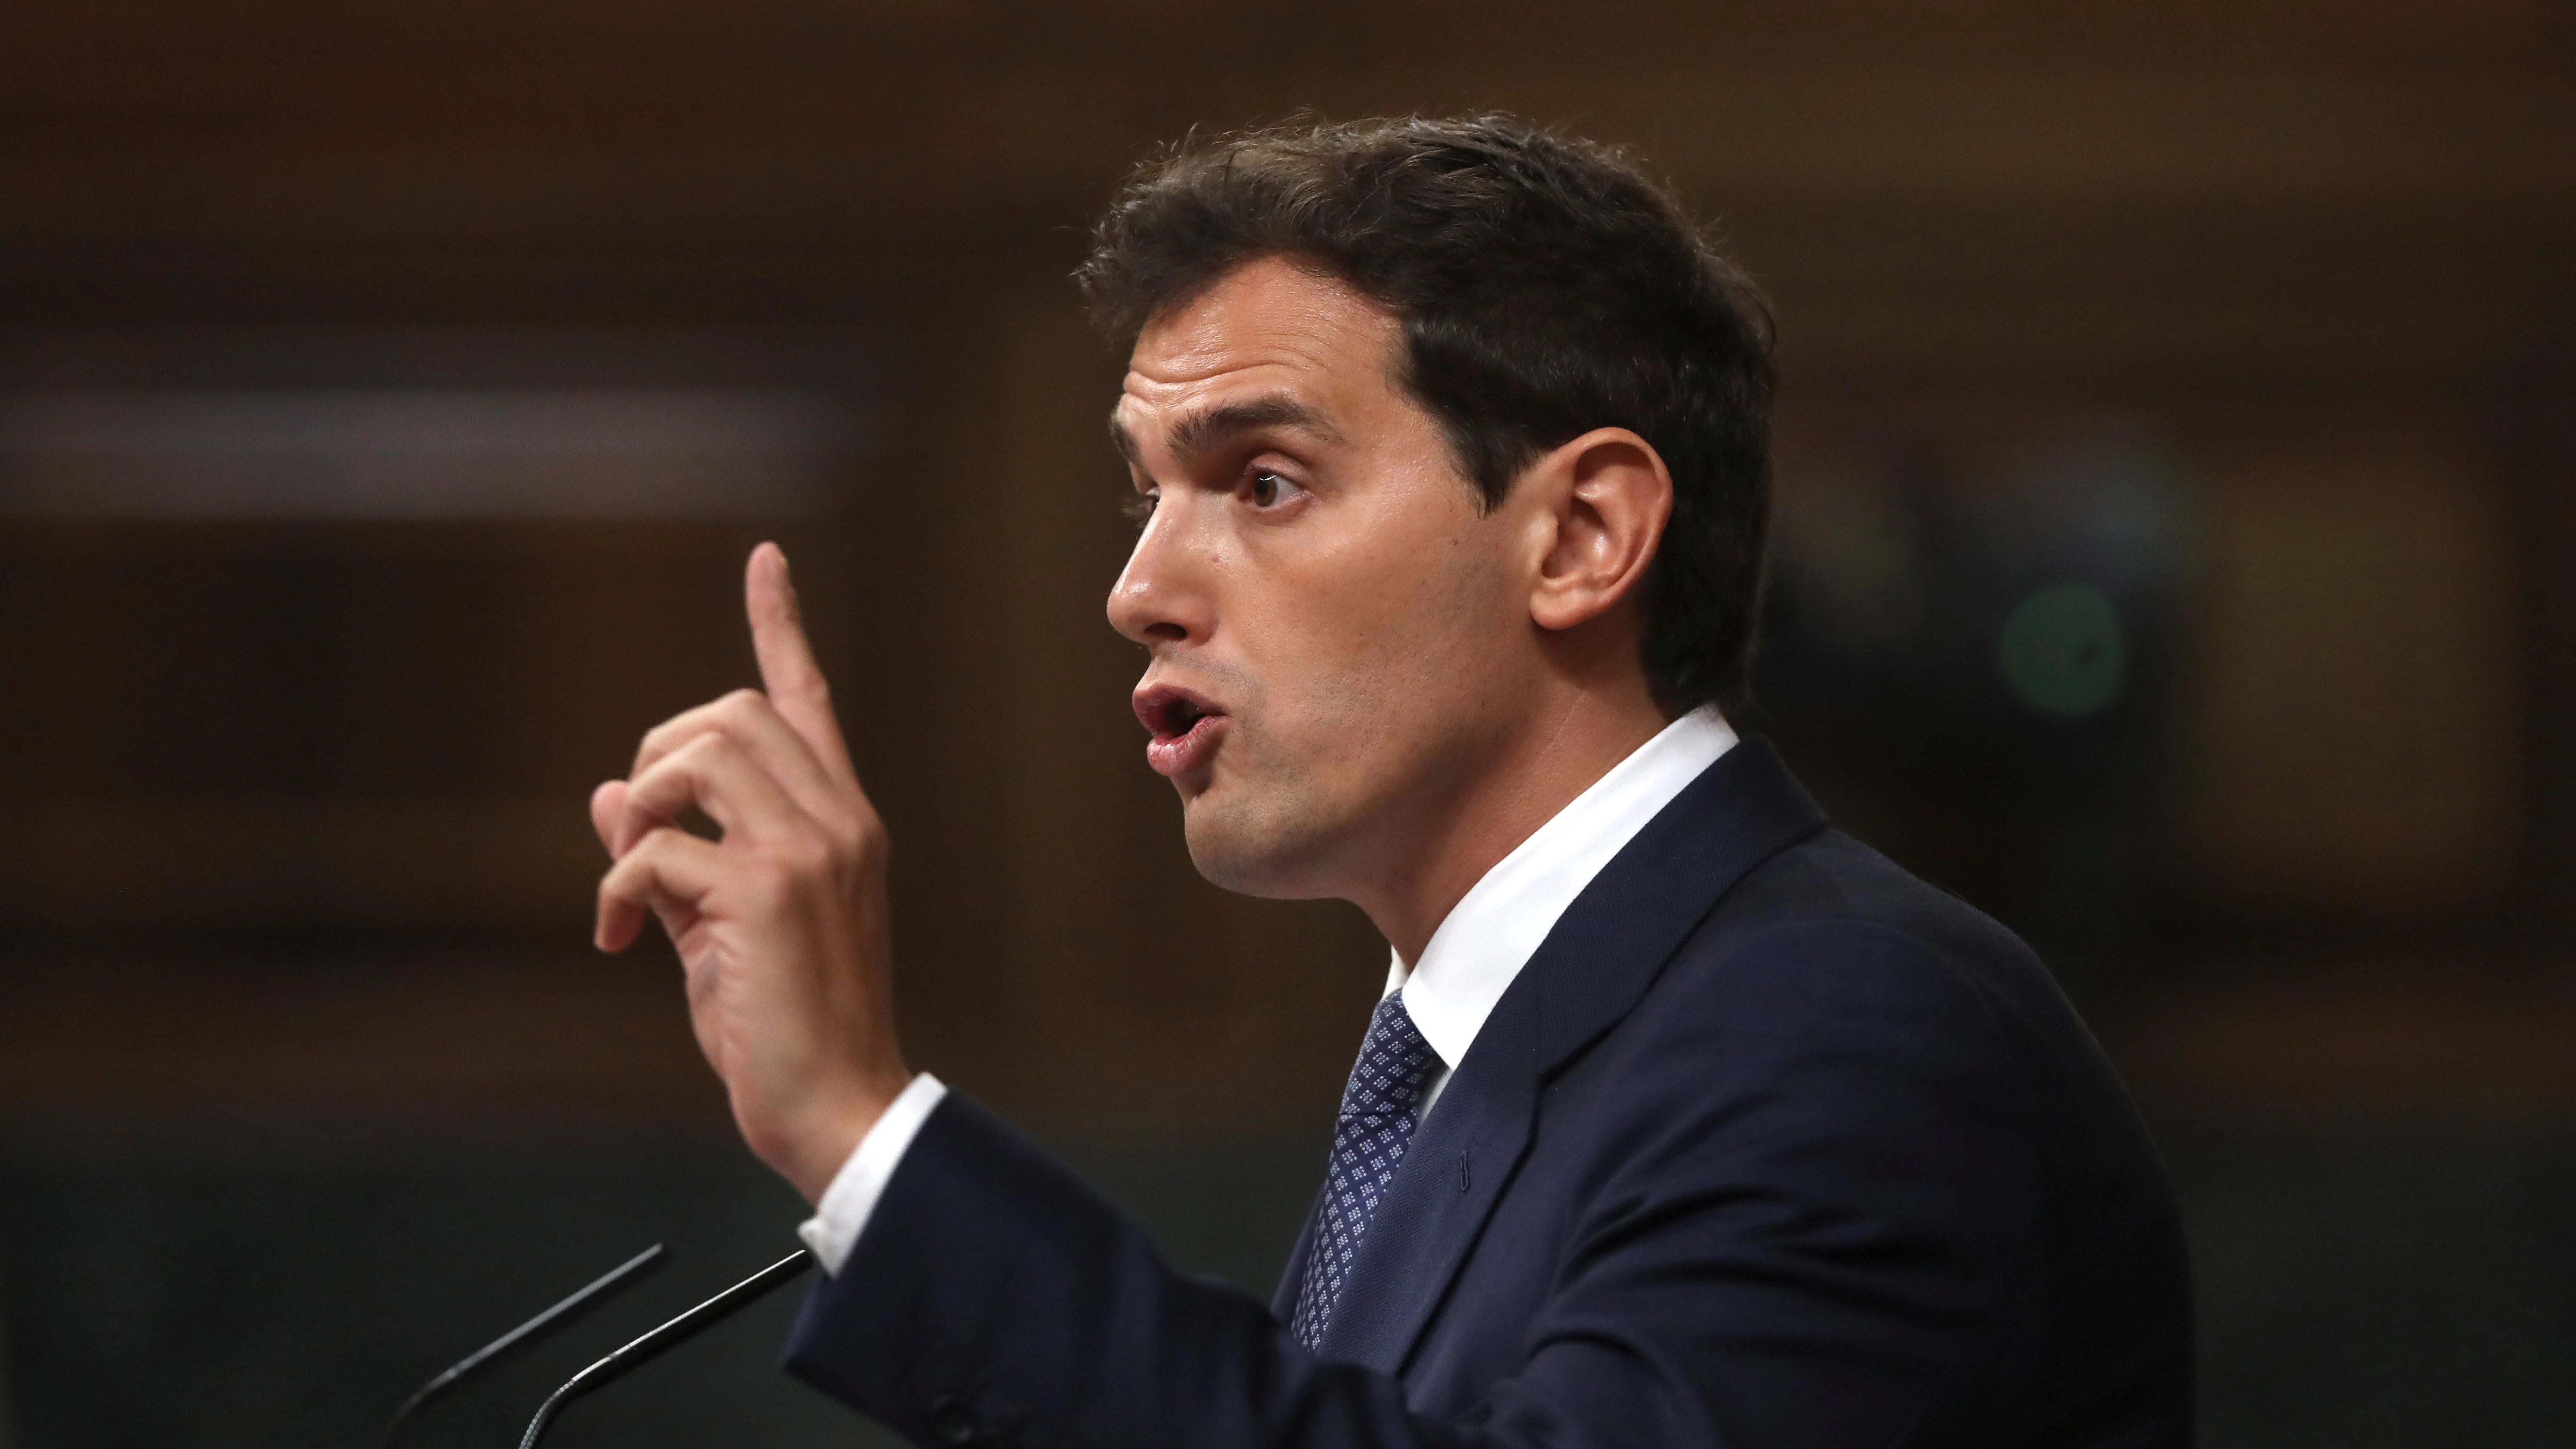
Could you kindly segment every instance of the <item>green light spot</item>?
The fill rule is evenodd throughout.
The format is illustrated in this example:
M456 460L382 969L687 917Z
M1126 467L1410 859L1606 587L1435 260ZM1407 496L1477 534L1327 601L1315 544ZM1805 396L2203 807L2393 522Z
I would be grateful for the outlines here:
M2075 720L2098 712L2118 699L2124 680L2127 643L2115 608L2099 590L2080 584L2051 584L2029 594L2005 620L1999 641L1998 662L2005 681L2018 698L2042 714Z

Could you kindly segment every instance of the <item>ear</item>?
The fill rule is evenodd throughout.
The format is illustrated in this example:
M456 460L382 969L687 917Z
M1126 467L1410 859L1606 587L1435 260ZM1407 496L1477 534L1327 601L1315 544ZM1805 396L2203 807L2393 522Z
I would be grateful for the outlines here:
M1623 428L1603 428L1581 435L1535 461L1516 484L1538 508L1533 539L1539 550L1530 599L1532 621L1549 630L1567 630L1604 614L1634 592L1652 560L1672 510L1673 484L1660 454L1638 434Z

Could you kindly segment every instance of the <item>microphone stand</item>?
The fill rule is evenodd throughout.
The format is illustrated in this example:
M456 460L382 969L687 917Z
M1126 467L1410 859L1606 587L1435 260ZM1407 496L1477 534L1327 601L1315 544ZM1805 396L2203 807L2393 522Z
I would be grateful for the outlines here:
M530 1423L520 1444L520 1449L535 1449L543 1433L565 1404L601 1388L700 1333L803 1274L814 1264L809 1251L801 1250L642 1335L577 1373L545 1400Z
M395 1412L380 1442L389 1449L423 1407L457 1387L462 1381L492 1369L543 1342L572 1321L658 1267L666 1256L663 1245L657 1243L430 1379Z

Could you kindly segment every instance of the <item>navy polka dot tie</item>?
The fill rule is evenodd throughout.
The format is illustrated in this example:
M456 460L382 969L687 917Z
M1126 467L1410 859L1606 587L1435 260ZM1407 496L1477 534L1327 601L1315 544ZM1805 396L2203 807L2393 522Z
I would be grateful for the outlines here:
M1342 1100L1328 1173L1327 1192L1290 1326L1301 1346L1317 1348L1365 1234L1409 1144L1415 1124L1414 1108L1430 1075L1442 1062L1414 1026L1399 992L1381 1000Z

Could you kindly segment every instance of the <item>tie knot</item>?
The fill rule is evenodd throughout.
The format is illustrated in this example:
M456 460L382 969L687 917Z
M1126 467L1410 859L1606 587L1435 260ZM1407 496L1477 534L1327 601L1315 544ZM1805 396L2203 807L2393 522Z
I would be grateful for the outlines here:
M1342 1117L1408 1116L1439 1059L1412 1021L1399 990L1378 1003L1361 1054L1348 1080L1341 1108Z

